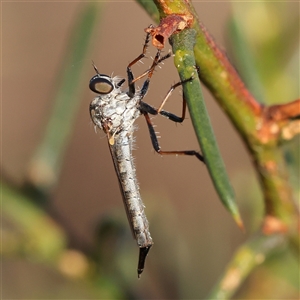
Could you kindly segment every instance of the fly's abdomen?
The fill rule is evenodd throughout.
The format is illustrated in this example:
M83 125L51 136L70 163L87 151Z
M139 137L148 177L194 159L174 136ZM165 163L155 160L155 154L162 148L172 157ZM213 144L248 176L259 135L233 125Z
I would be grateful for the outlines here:
M133 163L132 150L132 133L128 133L124 134L121 133L116 136L114 145L110 145L111 153L113 157L115 168L118 175L119 182L121 191L123 196L124 204L127 214L128 220L130 224L132 232L140 248L149 247L153 244L149 229L149 224L145 214L144 207L140 194L136 176L135 168Z

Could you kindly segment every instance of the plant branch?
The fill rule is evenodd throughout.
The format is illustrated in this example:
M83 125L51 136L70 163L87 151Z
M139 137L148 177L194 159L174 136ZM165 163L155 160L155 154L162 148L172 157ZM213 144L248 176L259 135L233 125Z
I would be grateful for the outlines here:
M161 22L158 28L164 28L164 33L169 31L163 25L168 24L167 19L175 20L175 16L180 16L180 20L190 20L182 27L182 21L178 22L178 26L172 22L172 29L168 32L175 35L180 31L189 28L196 30L196 42L194 48L195 61L200 70L199 75L201 80L208 88L230 119L240 134L251 156L261 184L264 195L265 207L265 218L262 230L269 233L281 231L288 232L292 237L299 241L298 229L296 225L299 219L299 213L296 208L292 190L288 180L287 166L279 146L282 141L292 138L299 133L299 100L286 104L270 106L266 106L258 102L247 89L235 69L231 64L224 51L219 48L203 24L199 22L198 17L190 1L176 1L176 5L172 0L155 0L161 17ZM160 34L159 29L155 31L154 38ZM271 226L279 222L283 226ZM165 41L167 36L163 35Z
M274 253L286 245L285 239L283 235L278 234L267 237L260 235L254 237L248 241L237 250L232 261L228 265L224 274L214 288L209 297L209 299L217 300L218 299L229 299L237 290L243 282L248 275L258 266L262 264L271 253Z

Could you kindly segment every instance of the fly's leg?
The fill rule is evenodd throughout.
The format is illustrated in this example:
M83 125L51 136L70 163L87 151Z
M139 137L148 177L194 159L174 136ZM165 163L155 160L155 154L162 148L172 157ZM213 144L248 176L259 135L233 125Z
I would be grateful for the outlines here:
M155 69L156 66L163 61L171 56L171 52L169 52L164 56L160 57L161 50L158 50L156 55L150 68L143 73L139 76L134 79L133 79L132 83L133 83L141 79L147 75L148 75L148 78L151 78Z
M171 52L162 57L160 57L161 50L158 50L151 66L151 67L139 76L135 78L134 77L132 72L130 68L127 68L127 72L129 84L129 90L128 94L131 99L134 95L135 91L135 82L141 79L146 76L147 76L147 78L143 84L142 89L141 87L140 93L141 99L145 96L148 90L150 82L150 80L154 72L156 66L163 61L171 56Z
M184 121L186 112L186 101L184 97L183 95L182 104L182 112L181 117L179 117L173 114L163 110L163 108L170 96L175 89L176 88L183 85L184 84L193 80L193 77L190 77L190 78L172 85L157 111L157 113L158 113L168 118L172 121L174 122L181 123Z
M160 50L158 50L156 55L153 61L152 66L141 75L134 79L133 82L133 83L138 80L148 75L147 78L143 84L139 94L141 98L142 99L143 99L147 92L149 87L150 81L154 72L156 66L163 61L171 56L171 52L162 57L160 57Z
M135 93L134 77L132 72L131 67L143 58L145 57L146 51L148 47L148 44L150 40L150 33L147 33L143 47L142 53L132 61L128 64L127 69L127 74L129 87L129 91L128 94L130 98L134 97ZM148 26L151 27L152 25Z
M158 109L153 109L157 112L155 113L151 113L153 112L147 111L151 114L158 114L158 113L170 119L171 121L181 123L183 122L185 118L186 108L186 101L183 93L183 100L182 115L183 116L179 117L173 114L163 110L163 108L170 96L175 89L176 88L183 85L184 84L193 80L195 78L192 76L189 78L184 80L177 83L172 86L171 87L168 92ZM197 66L195 66L195 68L197 72L198 77L200 77L200 68Z
M194 150L190 150L172 151L165 151L161 150L160 146L158 142L158 139L148 113L147 112L143 112L144 115L147 123L153 147L156 152L162 155L183 155L194 156L204 163L205 163L204 158L200 153Z
M161 150L158 140L157 136L150 118L149 114L155 115L160 114L168 118L172 121L181 123L184 120L186 111L186 102L183 96L183 102L182 113L181 117L166 111L162 109L165 104L173 91L177 87L189 81L193 80L193 77L185 80L181 82L177 83L171 87L159 108L157 109L153 107L146 103L142 102L140 108L146 120L148 127L152 144L155 151L162 155L188 155L197 157L201 161L205 163L204 157L198 152L194 150L170 151L165 151Z
M152 76L156 66L163 61L171 56L170 52L166 55L162 57L160 57L161 50L158 50L151 66L151 67L139 76L135 78L134 79L133 73L131 69L131 67L143 58L145 57L146 51L148 47L148 44L150 40L150 33L147 33L142 53L136 58L131 62L128 64L127 69L127 74L129 86L128 96L131 98L134 97L135 93L135 82L139 80L148 75L147 79L144 83L140 93L141 97L143 98L147 92L147 91L149 87L150 80ZM149 28L150 28L154 26L150 25Z

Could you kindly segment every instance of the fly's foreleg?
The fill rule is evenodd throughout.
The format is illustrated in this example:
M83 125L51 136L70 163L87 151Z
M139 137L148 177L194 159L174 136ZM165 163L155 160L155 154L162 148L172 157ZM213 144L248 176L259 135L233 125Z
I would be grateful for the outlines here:
M148 44L150 40L150 33L147 33L143 47L142 53L132 61L128 64L127 69L127 74L129 87L129 91L128 94L131 99L134 96L135 92L135 84L134 84L137 79L134 79L133 73L131 69L131 67L143 58L145 57L148 46ZM151 24L149 27L152 26Z
M131 67L143 58L145 57L146 52L150 38L150 33L147 33L142 53L127 66L127 74L129 86L129 89L128 94L131 99L135 94L135 82L141 79L146 76L147 76L147 78L142 87L141 92L140 90L141 100L145 95L149 87L150 80L152 76L156 66L163 61L171 56L170 52L166 55L162 57L160 57L161 52L162 51L158 50L150 68L143 73L139 76L135 78L131 69ZM154 26L150 25L149 28L150 28Z

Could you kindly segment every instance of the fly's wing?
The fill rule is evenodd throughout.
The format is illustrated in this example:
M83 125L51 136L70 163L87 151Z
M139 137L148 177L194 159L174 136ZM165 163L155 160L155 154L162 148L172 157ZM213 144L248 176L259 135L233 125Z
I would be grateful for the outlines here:
M128 198L125 192L124 185L124 181L123 183L122 176L120 170L120 165L117 156L118 148L117 150L118 145L115 144L111 145L109 141L109 146L110 152L112 157L115 170L115 171L117 175L120 189L122 196L125 209L127 217L131 230L134 239L136 239L135 231L134 230L132 216L129 209L128 202Z

